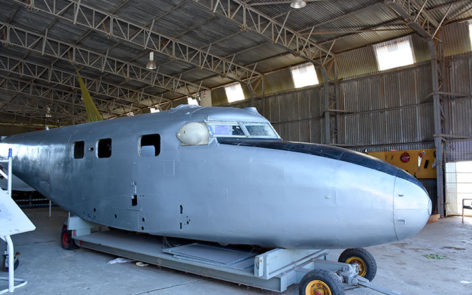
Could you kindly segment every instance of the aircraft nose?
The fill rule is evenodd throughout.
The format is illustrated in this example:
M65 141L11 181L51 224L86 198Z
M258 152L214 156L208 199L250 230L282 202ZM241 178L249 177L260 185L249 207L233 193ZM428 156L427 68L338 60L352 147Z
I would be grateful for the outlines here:
M422 185L418 180L409 175L405 178L397 177L395 183L394 206L394 220L395 232L398 240L405 239L415 235L424 227L431 214L432 208L432 204L428 194Z

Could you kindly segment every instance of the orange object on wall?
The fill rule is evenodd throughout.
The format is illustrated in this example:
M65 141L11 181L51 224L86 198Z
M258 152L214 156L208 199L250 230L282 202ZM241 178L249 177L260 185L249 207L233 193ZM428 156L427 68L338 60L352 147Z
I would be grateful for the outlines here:
M396 166L405 170L414 176L419 179L436 179L436 164L435 149L422 149L420 150L408 150L398 151L376 152L369 152L368 154L372 156L385 161Z

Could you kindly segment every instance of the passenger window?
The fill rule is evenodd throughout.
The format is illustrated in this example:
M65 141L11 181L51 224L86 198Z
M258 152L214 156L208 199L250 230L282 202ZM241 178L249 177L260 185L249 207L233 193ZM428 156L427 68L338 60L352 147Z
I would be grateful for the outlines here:
M74 158L76 159L80 159L84 157L84 141L79 141L74 143Z
M141 136L140 141L140 145L139 149L141 157L155 157L159 155L160 153L160 135L158 134L151 134L149 135L145 135Z
M112 140L109 138L105 139L103 139L99 140L98 145L98 158L107 158L111 157L112 151Z

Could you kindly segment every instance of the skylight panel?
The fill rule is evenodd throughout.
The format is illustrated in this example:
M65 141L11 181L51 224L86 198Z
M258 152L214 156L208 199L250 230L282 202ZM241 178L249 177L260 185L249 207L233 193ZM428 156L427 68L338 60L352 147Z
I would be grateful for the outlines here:
M291 70L292 77L295 87L295 88L299 88L319 84L319 82L315 69L314 65L310 63L306 63L298 66L292 67Z
M240 83L238 82L236 82L225 87L225 90L228 102L230 103L243 100L245 99L243 91Z
M411 39L408 35L407 37L405 37L389 41L373 45L377 60L378 68L381 71L404 66L414 64L414 59Z
M468 24L469 32L469 40L471 48L472 51L472 20L469 20L469 26Z

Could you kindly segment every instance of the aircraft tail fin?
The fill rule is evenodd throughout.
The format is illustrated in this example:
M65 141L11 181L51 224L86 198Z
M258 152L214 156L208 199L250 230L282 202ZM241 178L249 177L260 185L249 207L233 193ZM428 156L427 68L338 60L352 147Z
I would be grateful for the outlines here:
M78 82L79 82L80 87L83 101L86 111L89 123L90 122L99 121L103 120L103 118L97 108L93 101L89 92L82 78L79 73L79 71L77 71Z

